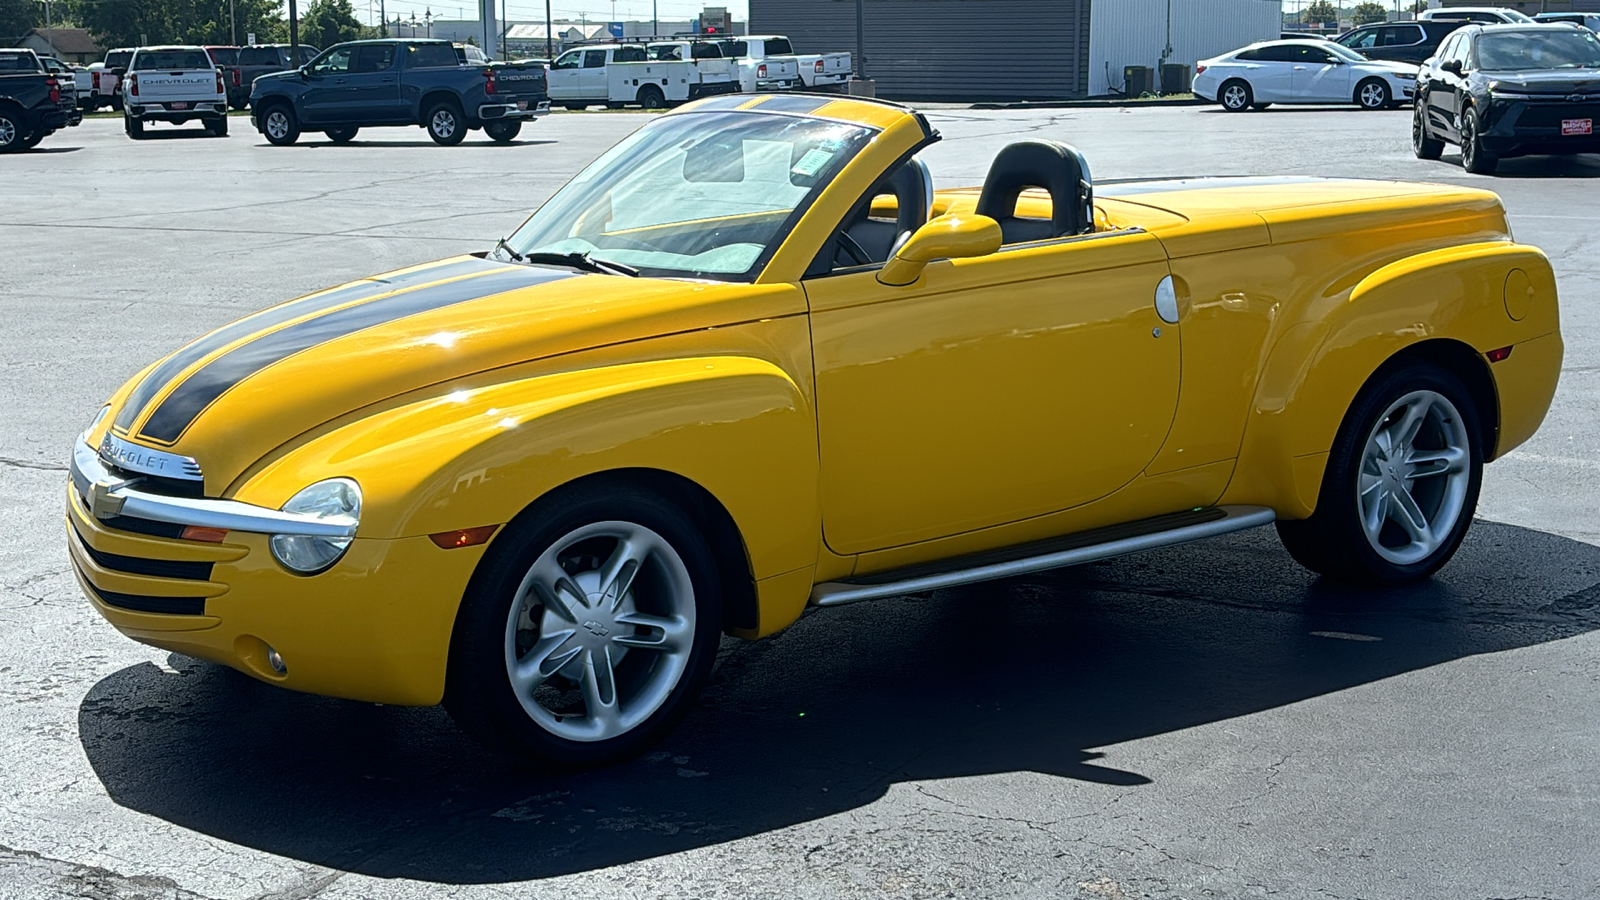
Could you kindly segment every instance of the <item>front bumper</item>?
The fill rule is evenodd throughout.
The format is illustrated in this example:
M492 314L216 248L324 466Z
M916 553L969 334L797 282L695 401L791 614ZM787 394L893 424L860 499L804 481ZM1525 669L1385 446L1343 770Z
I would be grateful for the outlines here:
M527 106L521 106L516 103L492 104L479 105L477 112L478 118L483 121L493 121L509 119L529 120L545 116L550 113L550 100L545 99L537 101L529 101Z
M1485 148L1499 156L1505 157L1530 154L1600 153L1600 100L1574 102L1561 99L1514 99L1493 96L1481 107L1487 112L1482 138ZM1563 134L1563 120L1590 120L1590 134Z
M457 607L484 546L442 551L427 536L387 540L357 538L332 569L310 578L290 574L272 559L265 530L229 530L220 543L181 538L184 525L219 521L213 514L254 516L275 511L223 499L163 497L125 486L111 490L124 501L115 514L102 518L92 513L90 496L99 488L98 511L109 512L103 500L108 475L91 448L79 440L66 497L67 541L74 571L92 606L120 632L142 643L227 665L270 683L305 692L399 705L432 705L442 698L449 642ZM277 673L266 660L269 647L281 653L287 671ZM277 528L269 522L234 521L256 529Z

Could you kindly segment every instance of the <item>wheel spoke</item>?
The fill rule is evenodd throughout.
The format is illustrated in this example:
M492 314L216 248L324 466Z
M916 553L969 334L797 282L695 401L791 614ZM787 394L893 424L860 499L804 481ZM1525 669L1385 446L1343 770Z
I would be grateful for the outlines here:
M1410 468L1408 477L1414 479L1457 473L1465 470L1467 463L1467 452L1454 446L1436 450L1415 450L1407 457L1407 463Z
M510 674L513 685L518 691L527 695L583 650L580 643L565 647L575 632L567 630L542 636L528 653L518 659Z
M1432 399L1424 395L1416 400L1407 407L1400 421L1391 428L1391 449L1397 449L1403 452L1410 449L1432 406Z
M1403 491L1398 491L1391 494L1392 500L1389 507L1389 517L1403 528L1415 543L1422 546L1426 551L1431 552L1434 541L1426 516L1410 493Z
M612 639L616 643L627 647L662 651L670 653L681 652L689 647L693 631L684 617L666 617L633 612L616 616L616 622L621 625L631 625L650 629L650 634L620 635Z
M567 621L576 624L579 620L579 613L587 608L586 595L552 558L538 562L530 573L531 589L546 608Z
M615 676L609 647L585 653L582 681L582 692L589 717L598 724L603 735L609 737L621 731L621 712L616 691Z
M1389 493L1380 481L1360 494L1361 512L1363 525L1368 534L1377 535L1389 513L1390 502Z
M602 586L602 596L608 599L612 610L617 609L630 589L635 577L654 548L654 544L647 533L636 531L618 539L616 547L609 559L602 566L600 572L600 582Z

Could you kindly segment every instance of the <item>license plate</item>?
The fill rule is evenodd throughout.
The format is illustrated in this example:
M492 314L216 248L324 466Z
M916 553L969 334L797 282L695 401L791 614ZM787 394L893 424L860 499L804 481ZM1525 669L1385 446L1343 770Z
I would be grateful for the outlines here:
M516 105L519 110L526 110L528 107L528 102L524 100L522 101L518 101Z
M1567 136L1590 135L1593 134L1592 119L1571 119L1562 121L1562 135Z
M174 102L170 104L170 108L174 110L186 110L189 106L189 102Z

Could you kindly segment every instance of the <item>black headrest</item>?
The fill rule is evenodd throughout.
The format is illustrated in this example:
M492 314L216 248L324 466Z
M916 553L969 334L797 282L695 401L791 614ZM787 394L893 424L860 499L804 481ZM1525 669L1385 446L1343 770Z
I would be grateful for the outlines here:
M1051 195L1052 211L1048 237L1058 237L1088 233L1093 230L1093 206L1092 185L1087 164L1080 153L1068 145L1049 141L1023 141L1008 145L997 155L987 175L975 212L996 219L1006 234L1006 243L1013 243L1012 234L1023 230L1007 228L1007 223L1017 221L1016 207L1019 196L1025 189L1038 188L1046 190ZM1038 238L1029 229L1024 240Z

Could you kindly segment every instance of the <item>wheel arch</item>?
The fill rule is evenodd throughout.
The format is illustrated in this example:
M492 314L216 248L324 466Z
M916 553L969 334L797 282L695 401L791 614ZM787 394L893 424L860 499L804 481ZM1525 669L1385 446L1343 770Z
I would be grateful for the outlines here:
M447 89L434 89L421 96L418 107L419 119L424 127L428 126L426 119L428 111L438 104L443 103L450 106L465 119L464 107L459 97ZM462 125L468 124L464 120Z

